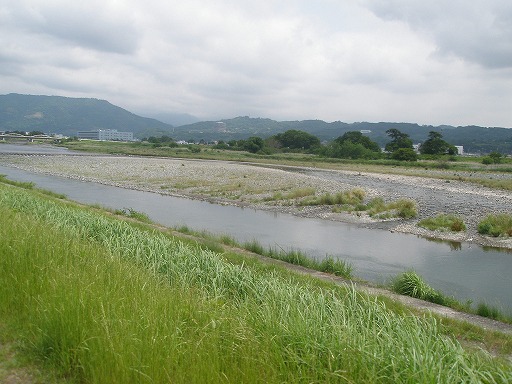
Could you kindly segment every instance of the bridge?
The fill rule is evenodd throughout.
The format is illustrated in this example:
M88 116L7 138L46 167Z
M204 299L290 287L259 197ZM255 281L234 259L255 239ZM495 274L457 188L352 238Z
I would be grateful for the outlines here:
M24 135L16 133L0 133L0 140L4 141L8 140L17 141L25 141L29 142L40 141L51 141L55 140L55 137L49 136L44 134L36 135Z

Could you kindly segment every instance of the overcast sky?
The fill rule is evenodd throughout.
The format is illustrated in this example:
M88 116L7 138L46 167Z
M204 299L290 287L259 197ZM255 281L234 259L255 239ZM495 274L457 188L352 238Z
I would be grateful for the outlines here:
M512 0L262 0L258 1L232 0L81 0L0 0L0 94L17 93L100 98L145 116L158 112L188 113L203 119L216 119L240 116L262 117L280 120L322 119L326 121L415 122L422 124L478 125L512 127Z

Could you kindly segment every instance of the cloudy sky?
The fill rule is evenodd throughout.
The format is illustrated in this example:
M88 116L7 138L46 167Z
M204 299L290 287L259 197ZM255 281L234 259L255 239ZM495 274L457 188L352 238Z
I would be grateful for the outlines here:
M383 121L512 127L512 0L262 0L258 1L234 0L85 0L0 0L0 94L18 93L100 98L145 116L159 112L188 113L203 119L228 118L238 116L264 117L280 120L321 119L327 121Z

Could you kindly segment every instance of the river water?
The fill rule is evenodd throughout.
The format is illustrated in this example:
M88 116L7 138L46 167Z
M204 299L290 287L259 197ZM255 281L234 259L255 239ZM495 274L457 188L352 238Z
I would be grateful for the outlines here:
M361 228L355 225L316 219L301 218L292 215L214 204L206 202L114 187L90 182L84 182L58 177L31 173L0 165L0 173L13 180L34 182L38 187L65 194L69 199L88 204L95 204L114 209L130 208L145 213L154 221L167 226L174 227L185 225L194 230L204 230L216 234L228 234L240 242L256 240L264 246L292 250L300 250L312 257L320 259L328 255L348 261L354 268L354 276L377 283L385 283L401 272L414 269L433 287L462 301L470 300L474 303L484 302L495 307L512 316L512 280L509 275L512 270L512 253L493 249L485 249L474 245L437 242L407 234L393 233L383 230ZM30 153L36 150L23 147L24 151L16 150L16 146L0 145L0 152ZM50 154L57 150L47 148L45 153Z

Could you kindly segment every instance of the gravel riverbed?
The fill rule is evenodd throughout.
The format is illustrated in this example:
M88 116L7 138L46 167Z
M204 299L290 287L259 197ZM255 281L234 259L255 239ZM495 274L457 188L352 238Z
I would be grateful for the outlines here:
M2 154L0 158L0 163L29 171L141 190L210 201L216 203L251 207L256 209L271 210L290 213L294 215L355 223L361 226L399 232L411 233L423 236L451 241L476 243L485 246L492 246L512 249L512 240L508 238L494 238L478 235L477 230L478 222L490 213L512 213L512 192L487 188L470 182L423 177L334 170L320 170L315 168L280 166L217 161L97 155L91 156L47 155L28 155ZM330 206L302 207L293 204L293 199L276 199L277 194L285 195L291 191L314 191L318 194L344 191L359 188L365 191L367 198L381 197L388 202L403 198L414 200L418 207L418 217L408 220L375 220L364 214L333 213ZM415 225L420 220L441 213L459 214L467 226L466 232L458 233L426 230ZM500 174L495 177L512 177Z

